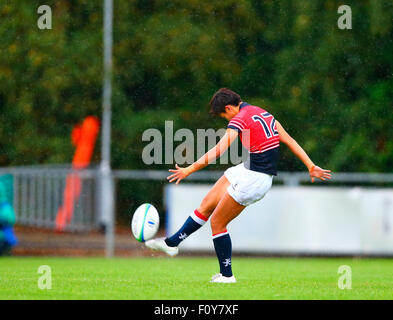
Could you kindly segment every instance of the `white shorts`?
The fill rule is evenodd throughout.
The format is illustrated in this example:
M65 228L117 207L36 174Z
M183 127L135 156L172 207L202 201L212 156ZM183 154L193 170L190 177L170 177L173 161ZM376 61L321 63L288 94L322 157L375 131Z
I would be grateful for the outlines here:
M224 174L230 183L230 185L227 189L230 196L237 202L242 205L247 206L256 202L262 199L269 190L272 185L273 176L271 175L254 171L245 168L243 163L235 166L227 169Z

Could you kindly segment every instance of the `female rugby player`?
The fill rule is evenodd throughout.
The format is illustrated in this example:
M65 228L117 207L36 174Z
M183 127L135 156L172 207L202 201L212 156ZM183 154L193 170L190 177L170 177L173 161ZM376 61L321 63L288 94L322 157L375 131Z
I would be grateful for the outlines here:
M218 283L235 283L236 279L232 273L231 262L232 248L231 239L226 226L242 212L245 207L262 199L271 187L273 176L277 174L277 162L280 142L286 144L290 149L308 168L312 183L316 177L322 180L331 179L330 170L323 169L315 165L306 153L273 116L264 109L241 101L241 97L236 93L226 88L222 88L214 94L210 102L211 112L229 121L226 133L214 147L198 160L186 168L181 168L176 164L175 169L168 170L173 174L168 176L168 180L177 184L191 174L203 168L221 156L229 147L235 139L239 136L244 146L250 153L247 161L226 170L202 201L200 205L188 218L180 229L172 237L154 239L146 242L147 247L165 252L172 257L178 254L178 244L206 223L209 217L213 236L213 241L220 268L220 273L213 276L211 282Z

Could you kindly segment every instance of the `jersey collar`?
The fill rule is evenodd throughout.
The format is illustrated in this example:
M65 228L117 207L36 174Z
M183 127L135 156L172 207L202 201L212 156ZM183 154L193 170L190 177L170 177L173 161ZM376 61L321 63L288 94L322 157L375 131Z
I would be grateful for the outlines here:
M246 102L242 102L239 107L239 111L240 110L245 107L248 106L249 106L251 105Z

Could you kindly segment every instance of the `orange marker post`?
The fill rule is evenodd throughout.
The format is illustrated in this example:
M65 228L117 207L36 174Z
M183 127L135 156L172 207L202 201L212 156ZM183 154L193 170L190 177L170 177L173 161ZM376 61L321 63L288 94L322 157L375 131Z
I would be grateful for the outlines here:
M90 164L94 149L95 144L99 130L99 119L93 116L87 116L81 125L77 125L73 128L72 135L72 142L76 147L76 149L72 163L72 169L82 169L88 167ZM72 219L75 205L79 198L82 187L82 182L79 176L74 173L67 175L65 189L63 196L63 205L58 209L56 220L56 231L63 231L66 226Z

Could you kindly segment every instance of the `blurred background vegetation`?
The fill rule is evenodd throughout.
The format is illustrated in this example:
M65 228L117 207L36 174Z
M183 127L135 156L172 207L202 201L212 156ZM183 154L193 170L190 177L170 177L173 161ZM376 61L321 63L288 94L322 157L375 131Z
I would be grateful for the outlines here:
M338 9L343 1L327 0L282 0L278 1L240 0L211 1L207 0L115 0L114 43L112 165L113 169L162 169L170 166L146 166L141 159L142 149L147 143L140 139L146 128L164 129L164 120L173 120L175 129L220 128L227 126L225 120L212 118L208 113L208 103L213 93L221 87L227 87L239 93L245 101L265 108L273 114L319 165L335 171L392 172L393 158L393 78L393 4L392 0L346 1L352 10L352 30L341 30L337 27ZM1 0L0 7L0 105L2 121L0 128L0 166L60 163L70 163L73 153L70 136L72 127L88 115L101 116L102 74L102 1L78 0L17 0ZM43 4L50 5L53 13L53 30L37 29L37 8ZM279 170L304 170L304 166L282 147ZM100 162L99 140L93 161Z

